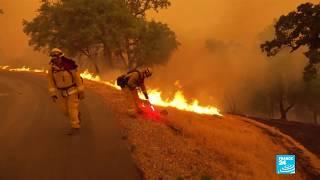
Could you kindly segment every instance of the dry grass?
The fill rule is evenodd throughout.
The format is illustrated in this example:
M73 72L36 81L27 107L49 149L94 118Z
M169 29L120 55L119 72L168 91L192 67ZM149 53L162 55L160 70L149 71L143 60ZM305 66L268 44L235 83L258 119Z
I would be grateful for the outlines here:
M98 84L90 82L86 82L87 86L101 95L109 106L115 113L123 130L124 138L127 139L134 158L137 164L142 171L145 179L234 179L305 179L305 174L299 170L295 176L280 176L275 174L275 155L288 153L287 149L275 139L280 137L272 137L256 126L233 116L226 116L221 119L211 116L204 116L187 112L180 111L173 109L168 109L169 113L168 117L166 117L169 127L164 123L155 123L142 117L135 119L129 118L126 113L126 104L124 99L120 92Z
M198 147L200 151L206 154L203 158L204 161L208 161L210 166L209 169L214 170L220 179L298 179L302 179L302 175L299 173L293 177L280 177L275 174L275 155L280 154L286 154L288 151L279 144L276 144L274 140L261 131L262 130L231 116L226 116L222 119L206 116L202 116L190 113L176 111L170 113L170 121L174 126L181 127L183 131L183 136L192 139L195 143L195 147Z

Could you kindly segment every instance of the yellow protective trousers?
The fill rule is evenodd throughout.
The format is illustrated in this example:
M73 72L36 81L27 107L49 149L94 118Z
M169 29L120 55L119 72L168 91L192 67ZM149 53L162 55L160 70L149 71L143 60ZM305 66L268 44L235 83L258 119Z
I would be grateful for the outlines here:
M80 101L78 97L78 93L74 93L70 95L66 96L62 96L62 93L58 91L58 97L57 101L56 101L63 113L69 118L72 128L80 128L79 113L79 105Z
M140 100L137 89L130 90L128 87L125 87L123 90L123 92L125 95L128 105L128 111L134 111L134 113L136 113L141 112L140 105L141 100Z

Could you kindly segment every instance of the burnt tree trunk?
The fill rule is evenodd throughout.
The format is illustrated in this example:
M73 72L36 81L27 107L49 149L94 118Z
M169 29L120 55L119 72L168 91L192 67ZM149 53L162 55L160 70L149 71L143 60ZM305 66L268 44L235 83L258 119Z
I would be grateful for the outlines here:
M96 74L100 74L101 70L100 72L100 68L97 61L98 61L97 58L88 56L88 57L90 60L90 62L93 66L94 70Z
M279 108L280 112L280 119L283 120L287 121L288 120L287 115L290 110L294 107L294 104L292 104L285 108L284 101L284 100L285 99L281 98L279 104L280 110Z
M112 61L112 53L109 47L105 44L103 46L103 52L104 58L108 67L109 68L113 68L114 66L113 62Z
M280 99L279 105L280 109L279 108L280 112L280 119L283 120L287 121L287 114L285 110L284 109L283 99Z
M136 49L139 42L139 39L127 39L126 46L126 52L128 61L127 66L128 69L131 70L137 68L138 63L137 58Z
M287 112L283 110L280 110L280 116L281 114L280 119L285 121L289 120L287 118Z
M98 63L98 59L96 57L92 56L88 56L94 68L94 70L96 74L100 74L101 71L99 66Z
M101 72L99 67L97 63L94 62L93 65L94 63L95 72L96 74L100 74L100 72Z

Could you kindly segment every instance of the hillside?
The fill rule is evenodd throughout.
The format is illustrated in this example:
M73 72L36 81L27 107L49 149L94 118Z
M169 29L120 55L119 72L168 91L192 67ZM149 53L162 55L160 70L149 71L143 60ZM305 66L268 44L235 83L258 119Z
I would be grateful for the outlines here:
M102 96L108 106L112 109L122 128L123 139L127 140L128 145L137 164L140 169L141 173L145 179L313 179L319 177L319 172L320 162L317 156L310 152L290 137L276 129L250 119L237 116L226 115L222 118L202 115L171 109L166 109L170 115L162 117L161 122L155 122L150 119L141 116L135 119L128 116L126 112L126 101L120 92L104 85L86 81L86 86L91 90L96 92ZM293 176L280 176L275 174L275 155L292 153L297 155L297 173Z
M285 121L273 119L264 119L252 117L252 119L253 119L259 122L269 125L278 129L282 132L292 137L300 143L302 144L308 149L312 152L319 157L320 157L320 138L316 138L320 136L320 127L319 125L309 124L299 122L291 121Z

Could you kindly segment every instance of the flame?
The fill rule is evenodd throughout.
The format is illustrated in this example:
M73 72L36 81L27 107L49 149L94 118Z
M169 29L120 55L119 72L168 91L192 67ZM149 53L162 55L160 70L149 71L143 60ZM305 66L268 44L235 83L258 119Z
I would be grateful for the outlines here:
M5 70L6 70L14 72L28 72L43 73L47 73L47 70L43 69L32 69L28 67L22 66L24 67L18 68L10 68L10 66L0 66L0 69Z
M87 70L86 70L80 74L82 78L98 82L102 82L101 81L100 77L95 75L91 73Z
M202 106L200 105L198 100L194 100L192 103L188 103L188 101L184 96L182 91L177 91L172 99L166 99L164 100L161 95L161 91L154 89L148 91L149 97L150 102L153 104L164 107L173 107L178 109L181 110L193 112L200 114L216 115L221 116L222 116L218 109L216 107L210 106ZM144 95L140 92L139 97L143 99Z
M174 96L174 97L170 99L168 97L167 99L163 99L161 95L162 94L160 90L154 89L152 89L148 91L149 97L150 102L155 105L163 107L172 107L180 110L192 112L200 114L215 115L222 116L218 109L216 107L210 106L201 106L198 100L193 100L190 104L189 101L184 96L182 91L177 91ZM98 75L95 75L91 73L87 70L86 70L80 74L82 78L100 83L107 85L118 90L122 89L114 82L103 81ZM8 66L0 66L0 69L5 70L19 72L31 72L42 73L46 73L49 71L42 69L32 69L28 67L15 68L11 68ZM141 93L139 93L139 97L144 100L144 95ZM179 81L176 82L179 83Z
M100 80L102 79L97 75L95 75L91 73L87 70L86 70L79 75L84 79L90 80L93 81L107 85L118 90L121 90L121 87L117 86L116 82L112 83L107 81Z

